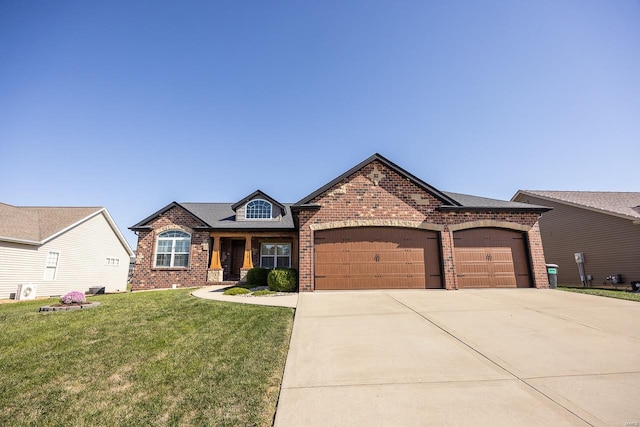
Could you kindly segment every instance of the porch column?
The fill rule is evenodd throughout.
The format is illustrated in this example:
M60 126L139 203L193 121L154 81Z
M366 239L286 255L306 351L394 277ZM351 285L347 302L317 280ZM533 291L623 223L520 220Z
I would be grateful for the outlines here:
M220 256L221 237L218 235L212 235L210 236L214 239L212 252L211 263L209 269L207 273L207 282L223 282L223 270L221 265Z
M210 269L220 269L222 268L220 258L220 242L221 238L218 236L212 236L214 240L213 247Z
M245 236L245 243L244 260L242 268L245 269L251 269L255 266L253 266L252 257L252 251L251 242L252 240L250 235L246 235L248 236Z

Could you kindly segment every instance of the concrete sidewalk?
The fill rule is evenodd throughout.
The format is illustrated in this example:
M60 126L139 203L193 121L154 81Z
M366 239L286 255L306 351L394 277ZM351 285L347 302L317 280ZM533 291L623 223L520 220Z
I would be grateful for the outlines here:
M304 293L300 295L275 423L277 427L300 426L343 426L508 425L533 426L592 425L627 426L640 424L640 363L640 307L638 303L553 290L511 289L505 290L447 291L380 291Z
M236 296L224 295L224 290L231 287L231 285L215 285L198 289L191 293L193 296L201 298L227 302L232 302L246 304L295 308L298 300L298 293L291 293L287 295L279 295L255 297L249 296Z

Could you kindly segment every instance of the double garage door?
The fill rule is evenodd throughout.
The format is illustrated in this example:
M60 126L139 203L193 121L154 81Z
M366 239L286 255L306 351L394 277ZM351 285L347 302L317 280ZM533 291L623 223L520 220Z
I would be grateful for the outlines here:
M440 245L437 231L383 227L359 227L316 231L315 236L315 290L373 289L421 289L442 287ZM528 261L523 233L509 230L484 228L454 232L454 254L459 288L516 287L528 287L530 283Z
M426 230L383 227L361 227L319 231L315 233L315 290L366 289L420 289L441 287L438 233Z

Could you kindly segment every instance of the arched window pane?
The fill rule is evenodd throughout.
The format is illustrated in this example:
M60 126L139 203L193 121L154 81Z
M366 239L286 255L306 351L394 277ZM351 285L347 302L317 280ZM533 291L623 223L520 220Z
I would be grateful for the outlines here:
M246 211L245 215L247 219L272 219L272 207L271 203L261 199L257 199L250 202L246 204Z
M181 231L173 230L159 234L157 238L156 253L155 263L156 267L188 267L191 237L188 233Z

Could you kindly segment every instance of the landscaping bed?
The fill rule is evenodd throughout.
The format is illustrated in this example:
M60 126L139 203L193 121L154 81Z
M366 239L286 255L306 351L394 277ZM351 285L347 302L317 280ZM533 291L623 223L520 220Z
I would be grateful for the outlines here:
M67 304L53 304L45 306L39 308L39 312L60 311L65 311L85 309L93 308L99 306L101 302L94 302L81 303Z

